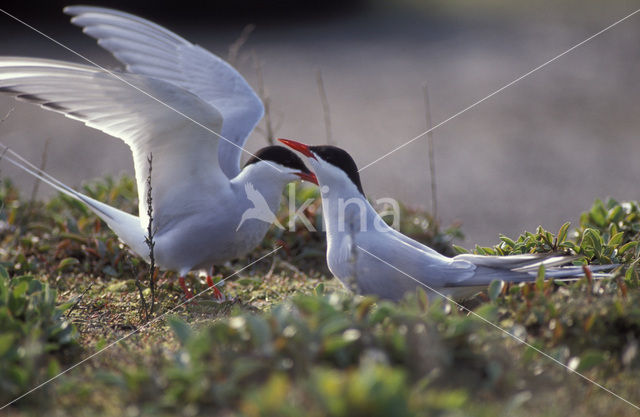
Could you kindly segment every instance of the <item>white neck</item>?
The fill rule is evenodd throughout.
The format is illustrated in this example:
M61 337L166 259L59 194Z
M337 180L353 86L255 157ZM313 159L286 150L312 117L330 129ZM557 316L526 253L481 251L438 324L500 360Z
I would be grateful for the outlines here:
M329 239L336 238L345 234L349 234L375 230L376 227L386 226L383 221L365 197L351 181L333 181L329 184L324 184L320 179L320 185L322 193L322 197L323 219L327 235Z
M270 208L274 213L278 211L284 186L288 183L299 178L289 172L283 167L272 163L270 167L264 162L257 162L246 167L235 177L230 181L235 192L245 195L244 187L246 183L251 183L257 191L259 191L265 199ZM273 169L275 165L280 171Z

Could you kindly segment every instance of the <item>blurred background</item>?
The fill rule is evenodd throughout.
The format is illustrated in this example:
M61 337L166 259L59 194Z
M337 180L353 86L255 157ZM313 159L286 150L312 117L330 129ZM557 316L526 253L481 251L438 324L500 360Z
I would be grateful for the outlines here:
M234 63L255 89L261 84L269 101L274 135L316 144L328 142L317 76L320 72L329 108L333 142L349 150L361 168L426 130L423 85L428 85L433 123L438 123L639 8L640 1L603 1L440 0L424 1L340 0L318 2L241 0L224 2L184 0L167 4L153 1L81 2L117 8L148 18L227 59L230 46L250 23L255 26ZM553 231L566 221L576 221L581 211L588 209L595 198L638 199L640 192L640 13L434 131L439 219L444 226L459 221L467 239L457 243L466 246L496 244L500 233L513 237L540 224ZM130 152L123 143L67 118L0 96L0 117L16 107L0 127L0 140L39 165L48 138L46 170L74 187L91 178L133 172ZM361 171L364 187L370 198L394 197L408 205L430 209L431 199L426 136ZM117 62L61 14L66 1L24 2L5 0L1 8L102 65L118 69ZM81 62L79 58L12 19L0 14L1 55L35 56ZM0 175L12 177L28 197L34 181L0 162ZM264 120L248 142L249 151L266 144ZM41 198L51 191L41 186Z

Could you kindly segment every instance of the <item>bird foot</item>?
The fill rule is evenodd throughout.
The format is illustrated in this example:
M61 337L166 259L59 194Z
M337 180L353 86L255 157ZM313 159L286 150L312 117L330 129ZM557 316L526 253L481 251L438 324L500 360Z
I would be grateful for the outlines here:
M221 292L215 284L214 285L213 278L209 275L207 275L206 280L207 284L212 290L214 294L214 296L218 302L222 302L226 300L226 296Z
M189 300L193 298L193 293L187 288L185 280L185 277L181 276L180 278L179 276L179 284L183 291L187 300Z

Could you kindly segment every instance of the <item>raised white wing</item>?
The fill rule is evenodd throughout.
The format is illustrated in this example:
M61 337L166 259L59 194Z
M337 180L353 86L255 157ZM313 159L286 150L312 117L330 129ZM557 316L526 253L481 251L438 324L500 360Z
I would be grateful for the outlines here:
M235 177L240 171L241 150L248 136L262 117L264 110L262 102L245 80L233 67L215 55L162 27L151 22L133 15L111 9L85 6L71 6L64 9L65 13L75 16L71 22L83 28L83 32L98 40L98 44L110 52L121 62L126 65L127 71L160 79L188 90L219 110L223 117L224 121L220 134L229 141L221 140L219 147L219 163L224 173L230 178Z
M208 198L228 181L220 169L217 157L218 138L210 131L219 132L223 119L217 110L186 90L162 81L131 74L116 74L119 78L96 68L51 60L7 57L0 57L0 92L13 95L22 100L38 104L43 108L57 112L123 140L132 150L139 196L140 222L145 229L148 221L146 205L148 166L148 156L153 156L152 186L153 208L156 227L160 227L174 216L194 209L202 199ZM188 115L201 126L179 114L175 110Z

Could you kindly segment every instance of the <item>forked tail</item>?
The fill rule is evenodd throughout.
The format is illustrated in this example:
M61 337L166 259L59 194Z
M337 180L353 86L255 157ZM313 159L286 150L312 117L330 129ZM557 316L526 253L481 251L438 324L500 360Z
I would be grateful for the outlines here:
M11 149L7 146L0 142L0 162L6 161L26 172L57 190L85 204L113 230L118 236L123 241L136 253L146 259L148 258L148 248L145 242L145 236L139 218L130 214L110 206L85 195L73 189L49 174L41 170L29 161Z

